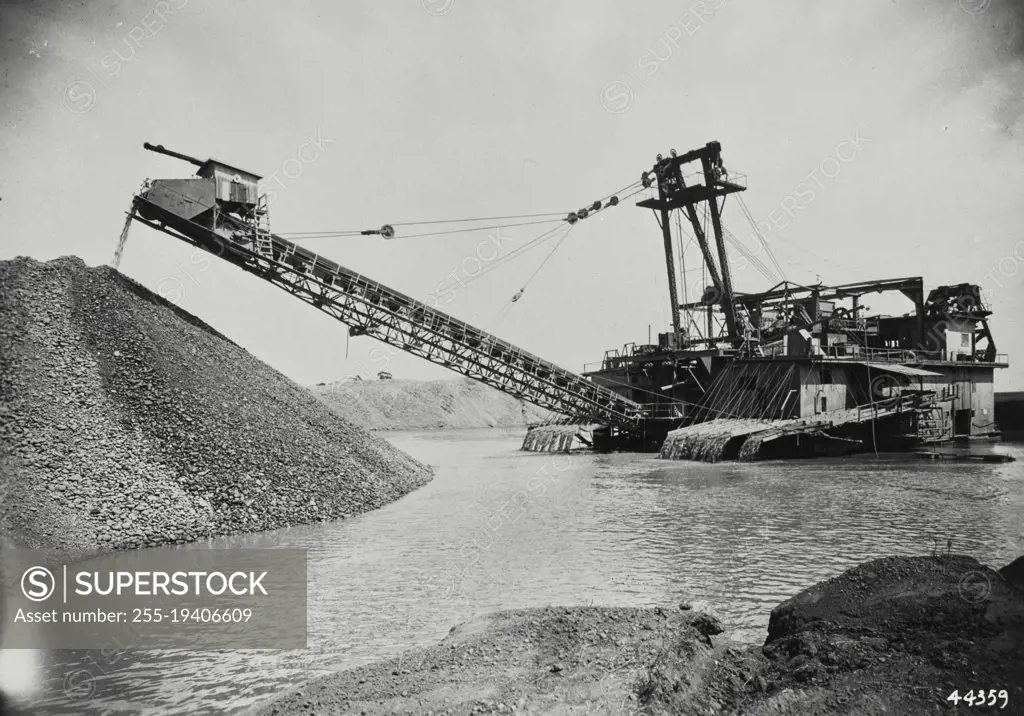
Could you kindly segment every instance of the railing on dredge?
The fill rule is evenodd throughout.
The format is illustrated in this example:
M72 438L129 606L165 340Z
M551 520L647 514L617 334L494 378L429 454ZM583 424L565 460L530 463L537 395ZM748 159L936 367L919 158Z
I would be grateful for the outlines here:
M803 357L813 359L825 359L839 361L865 361L879 363L910 364L929 362L977 363L992 365L1008 365L1008 354L1002 353L997 354L989 361L983 353L968 353L960 351L950 351L940 350L936 351L842 345L821 349L803 356L796 356L779 351L767 352L761 358L781 360Z

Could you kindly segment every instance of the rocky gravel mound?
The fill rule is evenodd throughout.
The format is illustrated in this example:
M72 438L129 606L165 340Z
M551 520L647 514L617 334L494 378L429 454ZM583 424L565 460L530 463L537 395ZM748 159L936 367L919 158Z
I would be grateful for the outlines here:
M192 541L206 537L341 519L391 502L430 480L429 469L358 427L209 327L109 267L87 268L79 258L66 257L45 263L25 258L0 263L0 482L3 526L15 545L72 548L122 548Z
M764 676L770 695L764 707L798 701L801 707L792 713L916 714L953 712L955 704L947 700L955 691L962 697L981 689L1007 692L1006 705L988 711L1024 714L1024 589L1008 580L1004 570L996 571L965 555L937 555L925 557L891 557L868 562L801 592L772 610L763 654L770 660ZM969 704L960 702L960 710L972 711ZM775 713L768 708L750 713Z
M511 427L519 427L551 418L549 412L505 394L491 387L473 380L463 379L424 381L391 379L387 380L342 380L311 387L315 395L347 418L367 428L377 430L418 430Z
M406 653L398 658L342 672L313 681L283 695L257 712L263 716L316 713L381 715L468 714L650 714L653 693L667 687L676 698L684 691L675 679L663 680L664 673L652 674L648 667L672 657L689 677L685 706L673 713L700 714L720 713L722 706L744 690L719 677L726 664L734 661L732 646L711 646L710 636L721 630L706 615L690 610L585 607L565 608L550 607L488 613L454 627L440 644ZM713 681L723 683L723 688L704 688Z
M455 627L441 643L385 661L314 680L282 695L258 712L267 716L315 713L409 714L721 714L751 716L861 716L960 713L1024 714L1024 591L1015 581L1021 570L1020 560L997 572L964 555L876 559L807 589L772 610L768 639L762 647L732 642L715 616L684 603L677 608L638 609L583 607L514 610L481 616ZM984 693L984 709L978 701L979 690ZM956 692L959 706L948 699Z

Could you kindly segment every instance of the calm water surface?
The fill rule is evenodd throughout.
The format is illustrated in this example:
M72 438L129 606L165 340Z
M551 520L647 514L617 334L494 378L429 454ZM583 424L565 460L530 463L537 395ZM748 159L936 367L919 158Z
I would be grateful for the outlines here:
M322 674L396 654L411 646L436 642L458 621L493 609L547 605L661 606L706 600L738 639L763 641L770 608L813 583L869 558L895 554L925 554L952 538L953 549L998 567L1024 551L1024 446L1006 443L972 449L1010 454L1023 461L1005 464L929 462L904 456L861 457L841 460L716 465L662 461L651 455L548 455L520 453L521 432L479 431L386 434L398 447L436 468L434 482L383 509L342 522L212 541L211 546L306 548L309 556L308 649L300 652L134 653L110 667L98 652L35 652L37 700L47 712L179 714L246 711L281 689ZM93 695L73 702L63 693L66 675L84 667L97 677Z

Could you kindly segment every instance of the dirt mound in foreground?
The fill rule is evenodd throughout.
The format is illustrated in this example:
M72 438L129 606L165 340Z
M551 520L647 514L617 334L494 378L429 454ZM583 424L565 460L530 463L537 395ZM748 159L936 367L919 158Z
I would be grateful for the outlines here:
M798 633L811 630L842 630L860 633L871 631L900 634L926 630L930 632L955 633L967 630L978 632L998 624L1001 617L996 605L1006 604L1014 589L1001 574L986 567L970 557L957 555L927 558L884 558L860 565L800 593L773 610L768 627L768 644Z
M788 689L799 696L801 709L791 713L912 714L945 713L954 709L947 699L955 690L962 697L979 689L1008 692L1008 706L1002 713L1024 713L1024 592L1001 574L967 556L952 555L910 558L888 558L871 561L805 590L772 611L764 654L772 662L765 675L776 702L790 700L781 694ZM960 703L959 708L971 711L970 703Z
M1024 713L1024 592L997 572L966 556L877 559L808 589L773 610L769 638L763 647L731 643L714 617L685 609L616 609L585 607L515 610L486 615L454 628L441 644L314 681L280 697L261 714L348 713L379 714L469 713L730 714L753 716L860 716L959 713ZM990 691L1006 690L1006 708L988 707ZM977 690L985 689L986 709L978 708ZM956 690L961 698L958 708L946 699ZM961 699L973 693L974 708Z
M335 674L300 687L259 712L264 715L322 713L369 714L471 714L482 713L639 714L649 693L662 687L649 676L647 666L665 658L671 649L677 649L694 678L687 702L689 709L676 713L715 713L736 689L724 671L731 646L712 646L707 635L717 632L700 613L678 610L585 607L565 608L553 607L489 613L458 626L438 645L406 653L402 657ZM713 678L726 685L725 689L709 688Z
M345 420L299 387L205 324L108 267L87 268L79 258L66 257L45 263L23 258L0 263L0 448L7 459L1 466L4 526L15 545L72 548L115 548L186 542L205 537L338 519L385 505L430 480L428 468Z
M505 394L485 384L465 378L461 379L429 381L403 380L344 380L311 387L312 392L327 404L351 420L369 429L380 430L420 430L523 426L550 418L549 412Z

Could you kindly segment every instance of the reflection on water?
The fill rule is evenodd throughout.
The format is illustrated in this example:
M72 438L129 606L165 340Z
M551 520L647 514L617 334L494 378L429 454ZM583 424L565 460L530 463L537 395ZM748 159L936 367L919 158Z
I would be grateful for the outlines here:
M762 641L771 607L810 584L869 558L894 554L924 554L947 545L999 567L1024 550L1020 517L1024 509L1024 462L997 464L922 461L909 456L868 456L845 460L715 465L665 461L637 454L553 456L518 452L521 435L488 430L388 435L389 440L437 470L434 482L386 508L342 522L213 541L212 546L307 548L309 556L308 650L299 652L129 653L112 665L100 653L58 652L41 654L41 694L46 711L86 712L92 709L116 709L131 713L188 713L245 710L285 687L317 675L399 653L410 646L440 640L453 623L492 609L555 604L666 605L706 599L740 640ZM71 673L84 668L98 678L86 688L72 679L68 691L84 698L72 702L62 693ZM1001 444L986 448L1024 458L1021 445Z

